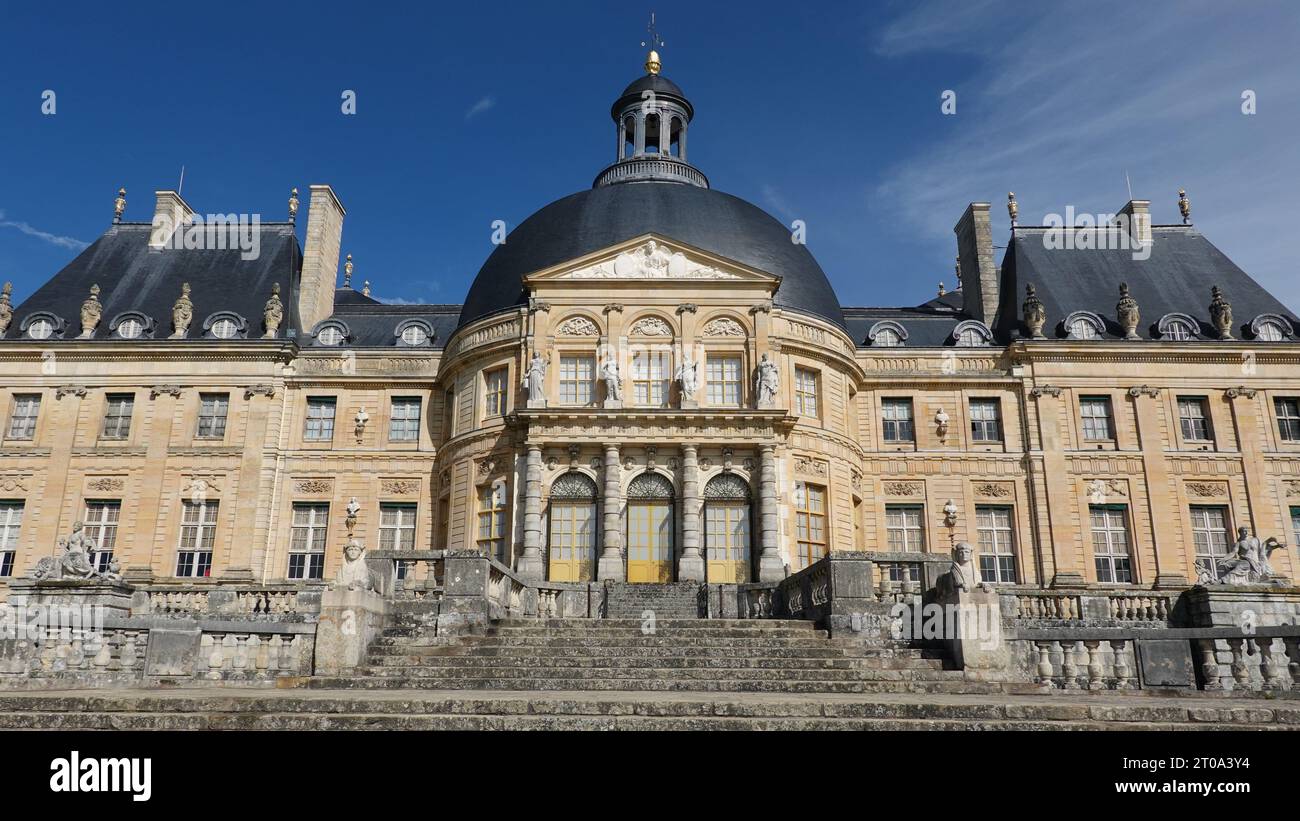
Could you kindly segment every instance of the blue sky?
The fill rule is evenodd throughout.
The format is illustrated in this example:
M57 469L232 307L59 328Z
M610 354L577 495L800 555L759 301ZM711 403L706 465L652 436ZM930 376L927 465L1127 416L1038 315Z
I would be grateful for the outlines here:
M1024 224L1066 210L1113 213L1127 200L1126 173L1136 197L1150 199L1155 223L1177 222L1176 191L1187 187L1196 223L1221 249L1292 308L1300 307L1293 225L1300 166L1300 4L1260 2L1238 7L1216 2L1050 4L980 2L778 3L654 2L663 38L664 74L682 86L696 107L689 152L717 188L755 202L785 222L805 220L810 245L846 305L904 305L924 302L942 279L952 288L953 225L969 200L993 201L997 243L1006 236L1005 192L1016 191ZM512 228L544 204L586 187L616 152L608 105L642 70L647 9L594 2L456 4L318 3L7 5L0 46L0 279L13 281L19 302L109 226L116 189L127 186L129 219L149 220L156 188L173 188L185 165L184 197L201 213L257 213L281 220L290 187L328 181L348 208L343 245L380 298L458 303L491 248L491 222L501 218ZM356 116L339 111L345 88L357 93ZM957 114L941 114L941 94L956 91ZM56 91L56 114L40 112L45 89ZM1257 114L1242 114L1241 94L1254 91Z

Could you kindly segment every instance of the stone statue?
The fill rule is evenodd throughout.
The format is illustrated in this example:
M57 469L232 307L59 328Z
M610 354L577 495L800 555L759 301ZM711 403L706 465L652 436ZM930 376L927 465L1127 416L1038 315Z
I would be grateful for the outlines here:
M763 353L758 366L758 371L756 383L757 403L759 407L769 407L775 404L777 393L779 389L779 369L776 363L770 359L768 353Z
M5 282L0 293L0 338L3 337L11 323L13 314L11 304L12 282Z
M363 406L358 409L355 419L354 432L359 444L364 435L366 425L370 419Z
M182 293L172 308L172 318L174 331L170 338L177 339L186 337L193 317L193 304L190 298L191 287L189 283L185 281L182 285Z
M1125 333L1125 339L1132 340L1140 339L1137 329L1140 321L1140 312L1137 300L1131 296L1128 283L1120 283L1120 299L1116 307L1118 321Z
M529 393L529 402L539 402L545 400L545 382L548 363L540 354L535 352L531 358L523 384Z
M349 538L343 549L344 561L335 580L334 587L354 591L379 592L380 583L377 574L369 568L365 558L365 546L355 538Z
M272 289L271 295L264 307L264 323L266 330L263 338L268 339L275 338L284 316L283 304L280 298L280 283L274 283Z
M676 378L679 384L682 398L688 400L692 400L699 386L699 362L688 359L684 359L677 369Z
M345 524L350 535L354 529L361 506L359 501L355 496L350 498L346 508Z
M92 338L95 330L102 316L103 308L98 298L100 291L98 284L93 284L90 289L90 295L82 304L80 317L82 330L79 338L84 339Z
M1032 339L1044 339L1043 329L1047 319L1045 307L1040 298L1037 297L1034 284L1027 284L1026 289L1026 298L1022 307L1024 321L1029 330Z
M1243 526L1238 528L1238 538L1234 552L1217 563L1212 574L1202 572L1198 574L1198 581L1202 580L1215 582L1219 584L1236 585L1267 583L1275 577L1269 559L1270 553L1284 546L1275 538L1271 538L1262 544L1259 539L1251 535L1249 529Z
M954 596L959 593L968 593L978 588L986 592L991 589L989 585L983 582L978 568L974 561L974 548L968 542L959 542L952 548L952 560L948 572L939 577L936 585L940 598Z
M607 400L622 401L621 378L617 361L611 356L602 363L601 370L601 377L605 384Z
M84 530L84 524L78 521L74 523L71 535L59 538L57 544L63 551L59 557L45 557L40 560L30 573L31 578L38 580L64 579L83 580L101 579L111 581L121 580L120 565L116 560L112 560L107 571L102 572L96 571L94 557L99 548L97 544Z

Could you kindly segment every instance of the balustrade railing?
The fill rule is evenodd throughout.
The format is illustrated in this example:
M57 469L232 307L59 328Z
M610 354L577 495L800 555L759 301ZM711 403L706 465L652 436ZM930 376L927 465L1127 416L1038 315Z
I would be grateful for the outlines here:
M265 586L243 587L215 586L210 589L195 589L191 587L152 586L137 588L132 605L133 614L165 617L194 618L209 616L264 620L307 617L319 613L322 584L311 586Z

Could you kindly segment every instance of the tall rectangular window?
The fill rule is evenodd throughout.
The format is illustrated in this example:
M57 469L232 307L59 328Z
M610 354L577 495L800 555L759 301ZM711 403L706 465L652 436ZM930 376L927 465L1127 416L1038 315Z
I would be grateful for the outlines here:
M329 504L295 503L293 507L293 519L289 552L288 579L323 579Z
M482 488L479 497L478 527L477 544L480 552L492 557L503 563L506 561L505 544L506 496L504 483Z
M120 501L87 501L83 521L85 534L96 543L97 551L94 558L96 569L102 572L107 570L112 559L115 548L121 509Z
M1297 544L1300 544L1300 506L1290 508L1291 525L1293 530L1293 536Z
M1195 556L1198 564L1207 563L1212 567L1229 553L1229 538L1226 508L1218 506L1191 506L1190 510Z
M200 395L200 409L196 434L197 438L204 439L221 439L225 436L229 403L229 394L220 394L206 393Z
M200 502L184 500L183 505L180 540L176 568L176 577L207 577L211 576L212 558L215 538L218 508L218 502L205 500Z
M795 368L795 409L797 414L816 418L819 414L818 399L818 375L816 371L802 368Z
M979 563L982 580L988 583L1001 583L1014 584L1017 580L1015 562L1011 507L976 507L976 520L978 539Z
M1081 415L1083 426L1083 436L1086 441L1110 441L1114 439L1114 430L1110 398L1103 396L1085 396L1080 398Z
M799 566L795 570L802 570L824 557L828 550L826 523L826 492L824 487L808 484L802 484L796 488L796 529L798 549L797 561Z
M101 435L102 439L123 440L129 437L134 398L134 394L109 394L106 398L106 410Z
M895 398L882 399L883 430L884 442L913 442L915 437L914 430L912 400Z
M390 417L390 432L389 441L394 442L418 441L421 409L421 400L417 397L396 397L391 400Z
M1194 442L1207 442L1212 440L1212 435L1206 401L1204 397L1178 397L1178 406L1181 432L1185 441Z
M1283 441L1296 442L1300 441L1300 399L1288 398L1279 398L1274 401L1280 437Z
M40 394L14 394L8 429L6 438L14 440L30 440L34 439L41 400Z
M416 506L412 504L380 504L379 550L414 550L415 540Z
M1126 521L1126 510L1124 506L1112 506L1099 505L1089 507L1097 581L1104 583L1132 583L1130 547Z
M886 508L887 547L890 552L924 552L923 506L916 505L891 505Z
M336 399L332 397L309 397L307 401L307 416L305 421L304 440L309 441L332 441L334 430L336 407Z
M662 407L667 405L669 397L669 388L671 376L670 353L665 351L642 351L634 353L632 361L634 396L636 404L645 406Z
M977 442L1000 442L1002 438L1000 419L1000 400L990 398L970 399L970 418L972 441Z
M741 372L741 357L726 355L709 355L707 359L706 373L707 383L707 397L710 407L739 407L741 403L741 387L742 383Z
M508 369L503 367L486 372L484 376L485 388L485 417L499 417L504 415L506 411L506 389Z
M24 509L23 503L19 501L5 501L0 503L0 577L10 577L13 573L17 548L21 527Z
M560 400L563 405L587 405L593 402L595 366L594 357L582 355L567 355L560 358Z

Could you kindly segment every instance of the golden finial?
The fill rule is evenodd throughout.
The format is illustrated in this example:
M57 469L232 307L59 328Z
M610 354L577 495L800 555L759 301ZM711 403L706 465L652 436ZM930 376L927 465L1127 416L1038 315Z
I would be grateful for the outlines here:
M1014 192L1009 192L1008 197L1007 208L1012 227L1018 226L1018 204Z
M651 47L645 65L645 69L649 75L659 75L662 67L658 49L666 45L657 31L655 15L652 11L647 29L649 36L648 40L641 43L642 47Z
M370 296L370 281L366 280L364 283L362 292L364 296Z
M296 218L299 207L298 189L296 187L291 190L291 195L288 202L289 210L289 222L296 225Z
M350 253L346 256L346 260L344 268L345 276L343 285L346 287L350 287L350 283L353 271L352 255Z
M114 203L114 224L119 224L126 206L126 199L125 197L126 191L123 186L119 191Z
M1178 205L1183 219L1183 224L1187 225L1190 224L1190 203L1187 197L1184 189L1180 188L1178 193L1179 197Z

